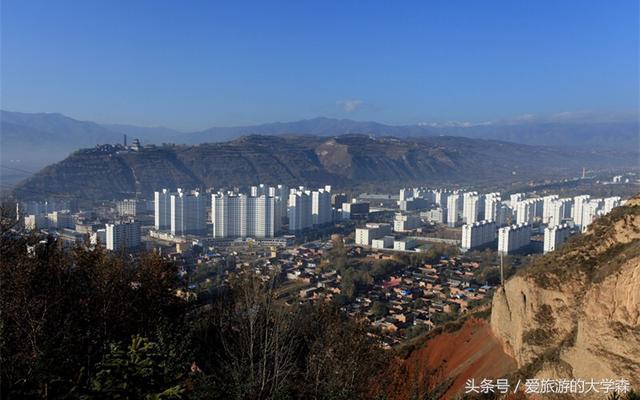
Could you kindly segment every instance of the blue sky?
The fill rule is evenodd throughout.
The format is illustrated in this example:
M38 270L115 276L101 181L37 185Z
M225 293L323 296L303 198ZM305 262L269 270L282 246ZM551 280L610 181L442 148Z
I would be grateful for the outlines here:
M481 121L508 118L525 114L550 114L569 111L626 112L638 110L639 9L637 1L509 1L265 1L261 2L165 1L53 1L1 0L1 108L27 112L60 112L79 119L187 129L291 120L324 116L400 124L452 121Z

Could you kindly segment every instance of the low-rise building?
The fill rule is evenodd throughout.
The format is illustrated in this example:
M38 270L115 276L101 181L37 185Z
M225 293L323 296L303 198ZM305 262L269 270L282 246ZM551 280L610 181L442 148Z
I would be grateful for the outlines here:
M394 237L392 236L384 236L383 238L377 239L373 239L372 242L371 247L375 249L386 249L393 248L394 242Z
M356 228L355 235L355 243L359 245L370 246L373 239L378 239L390 234L391 234L391 225L382 223L367 223L364 228Z
M127 249L137 248L140 244L140 223L133 221L127 222L117 222L113 224L106 224L106 247L108 250L117 251Z
M396 213L394 220L394 232L403 232L410 231L416 229L421 225L421 221L420 217L416 215Z
M410 238L407 238L403 239L395 240L393 246L394 244L394 250L407 251L412 250L416 247L417 243L415 239Z
M342 218L346 220L351 219L366 219L369 214L369 202L360 202L353 198L352 202L342 203Z

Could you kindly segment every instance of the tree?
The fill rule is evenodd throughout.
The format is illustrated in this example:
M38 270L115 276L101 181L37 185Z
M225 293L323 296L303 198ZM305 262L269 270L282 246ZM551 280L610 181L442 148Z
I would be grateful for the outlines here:
M173 329L182 325L186 305L174 294L178 284L175 266L153 255L132 259L124 259L107 253L100 247L93 250L78 247L69 252L52 238L37 236L30 237L3 235L0 258L0 280L3 289L0 298L0 325L2 329L2 339L0 343L2 396L11 394L23 396L28 394L50 398L67 397L72 389L86 385L85 377L89 376L108 348L107 344L126 341L135 334L153 338L159 326L168 325ZM33 252L25 252L26 246L33 246Z
M388 306L384 303L378 302L380 301L375 301L372 305L371 310L375 316L380 318L381 317L387 316L389 312Z
M109 399L115 398L130 399L181 399L186 389L179 383L182 375L171 375L172 367L166 364L171 361L160 350L158 344L140 336L136 335L131 338L131 343L125 351L120 344L110 344L109 351L97 365L95 375L90 378L90 393L86 398Z

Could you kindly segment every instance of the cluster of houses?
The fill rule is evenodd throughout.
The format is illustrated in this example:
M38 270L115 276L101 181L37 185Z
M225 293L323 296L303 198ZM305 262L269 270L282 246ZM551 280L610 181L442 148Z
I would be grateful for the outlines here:
M359 290L352 299L346 300L342 283L343 277L333 266L327 264L325 256L331 247L331 242L315 242L292 248L282 249L244 266L252 268L266 278L276 276L279 281L277 292L280 298L289 304L332 300L337 300L348 315L371 326L371 334L378 337L383 346L389 347L399 343L418 332L428 331L438 324L463 314L489 296L494 287L477 283L475 272L480 268L480 264L463 255L447 258L441 258L438 262L405 267L377 282L373 282L365 292ZM387 259L393 260L393 254L377 252L357 246L347 248L347 257L357 257L361 260L373 262L383 262Z

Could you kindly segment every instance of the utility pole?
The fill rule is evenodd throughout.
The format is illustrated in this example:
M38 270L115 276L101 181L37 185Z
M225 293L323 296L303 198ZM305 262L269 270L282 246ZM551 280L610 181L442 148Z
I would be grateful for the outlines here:
M503 254L504 253L500 252L500 273L501 285L504 290L504 273L503 258Z

